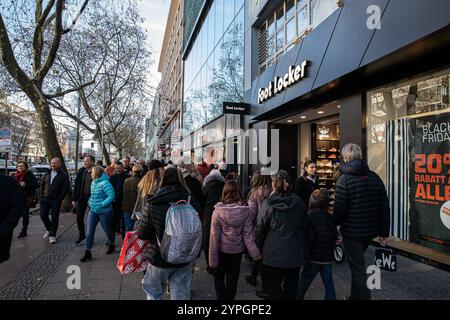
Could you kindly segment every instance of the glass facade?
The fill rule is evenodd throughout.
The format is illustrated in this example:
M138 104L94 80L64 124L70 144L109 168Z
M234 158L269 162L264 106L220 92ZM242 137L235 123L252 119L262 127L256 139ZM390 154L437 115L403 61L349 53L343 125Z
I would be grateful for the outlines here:
M291 49L304 37L338 8L336 0L285 0L271 16L260 26L259 33L259 70L261 74L282 55Z
M244 0L214 0L208 10L185 62L184 83L183 128L189 132L193 132L222 114L222 105L223 101L232 102L243 102L244 41Z
M367 93L367 146L368 162L371 169L378 173L386 184L391 210L391 234L395 237L450 254L450 106L449 102L450 80L450 69L441 72L431 73L421 77L383 87Z
M369 166L374 169L385 182L387 180L386 163L386 125L388 122L404 118L410 118L435 112L446 111L450 112L449 97L450 83L449 85L450 73L450 69L441 74L429 75L422 78L392 85L369 92L367 98L368 128L367 149L369 162Z

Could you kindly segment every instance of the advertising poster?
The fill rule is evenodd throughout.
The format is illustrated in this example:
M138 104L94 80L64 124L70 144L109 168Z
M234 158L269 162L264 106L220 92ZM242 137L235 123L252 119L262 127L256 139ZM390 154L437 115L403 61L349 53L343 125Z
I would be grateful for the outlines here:
M434 249L450 253L450 112L434 116L428 116L411 120L410 151L410 231L410 241Z

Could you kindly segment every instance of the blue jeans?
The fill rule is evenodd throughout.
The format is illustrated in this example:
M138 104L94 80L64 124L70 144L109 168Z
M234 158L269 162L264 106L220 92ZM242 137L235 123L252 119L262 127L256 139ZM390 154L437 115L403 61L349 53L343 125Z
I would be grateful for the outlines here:
M179 268L159 268L149 264L143 282L143 289L147 296L147 300L161 300L164 293L164 288L169 280L171 300L190 300L191 296L192 276L192 264Z
M318 273L320 273L323 283L325 287L325 300L336 300L336 295L335 290L332 273L332 264L324 264L326 265L319 264L309 263L302 269L301 277L297 294L297 299L303 300L306 293L308 289Z
M93 245L94 237L96 228L99 222L100 222L103 229L107 237L110 244L114 244L114 234L111 225L112 218L113 212L111 211L106 212L102 213L94 213L90 211L88 215L87 224L87 234L86 249L91 250Z
M124 216L123 214L125 227L125 232L132 231L133 231L135 222L131 219L132 213L128 213L124 212Z

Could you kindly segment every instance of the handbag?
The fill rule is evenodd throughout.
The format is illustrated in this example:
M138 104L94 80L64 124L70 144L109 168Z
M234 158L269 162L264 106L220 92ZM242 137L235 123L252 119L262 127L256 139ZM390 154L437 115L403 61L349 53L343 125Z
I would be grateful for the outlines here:
M144 241L139 239L136 230L131 232L127 232L123 243L118 262L117 266L121 274L129 274L135 272L141 272L147 269L148 263L143 256L143 251L149 241Z
M397 257L395 252L391 249L381 247L377 247L375 251L375 265L379 267L380 269L392 272L396 272L397 270Z
M34 196L26 197L25 199L25 203L27 207L31 208L35 208L38 202L38 198L35 194Z

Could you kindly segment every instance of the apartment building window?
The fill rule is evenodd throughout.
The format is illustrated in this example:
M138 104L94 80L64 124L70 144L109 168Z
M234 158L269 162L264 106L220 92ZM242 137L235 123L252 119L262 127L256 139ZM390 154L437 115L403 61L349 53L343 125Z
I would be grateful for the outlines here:
M297 44L314 28L338 8L336 0L285 0L261 26L259 30L258 50L259 72L262 73L276 61L281 56L290 50Z

